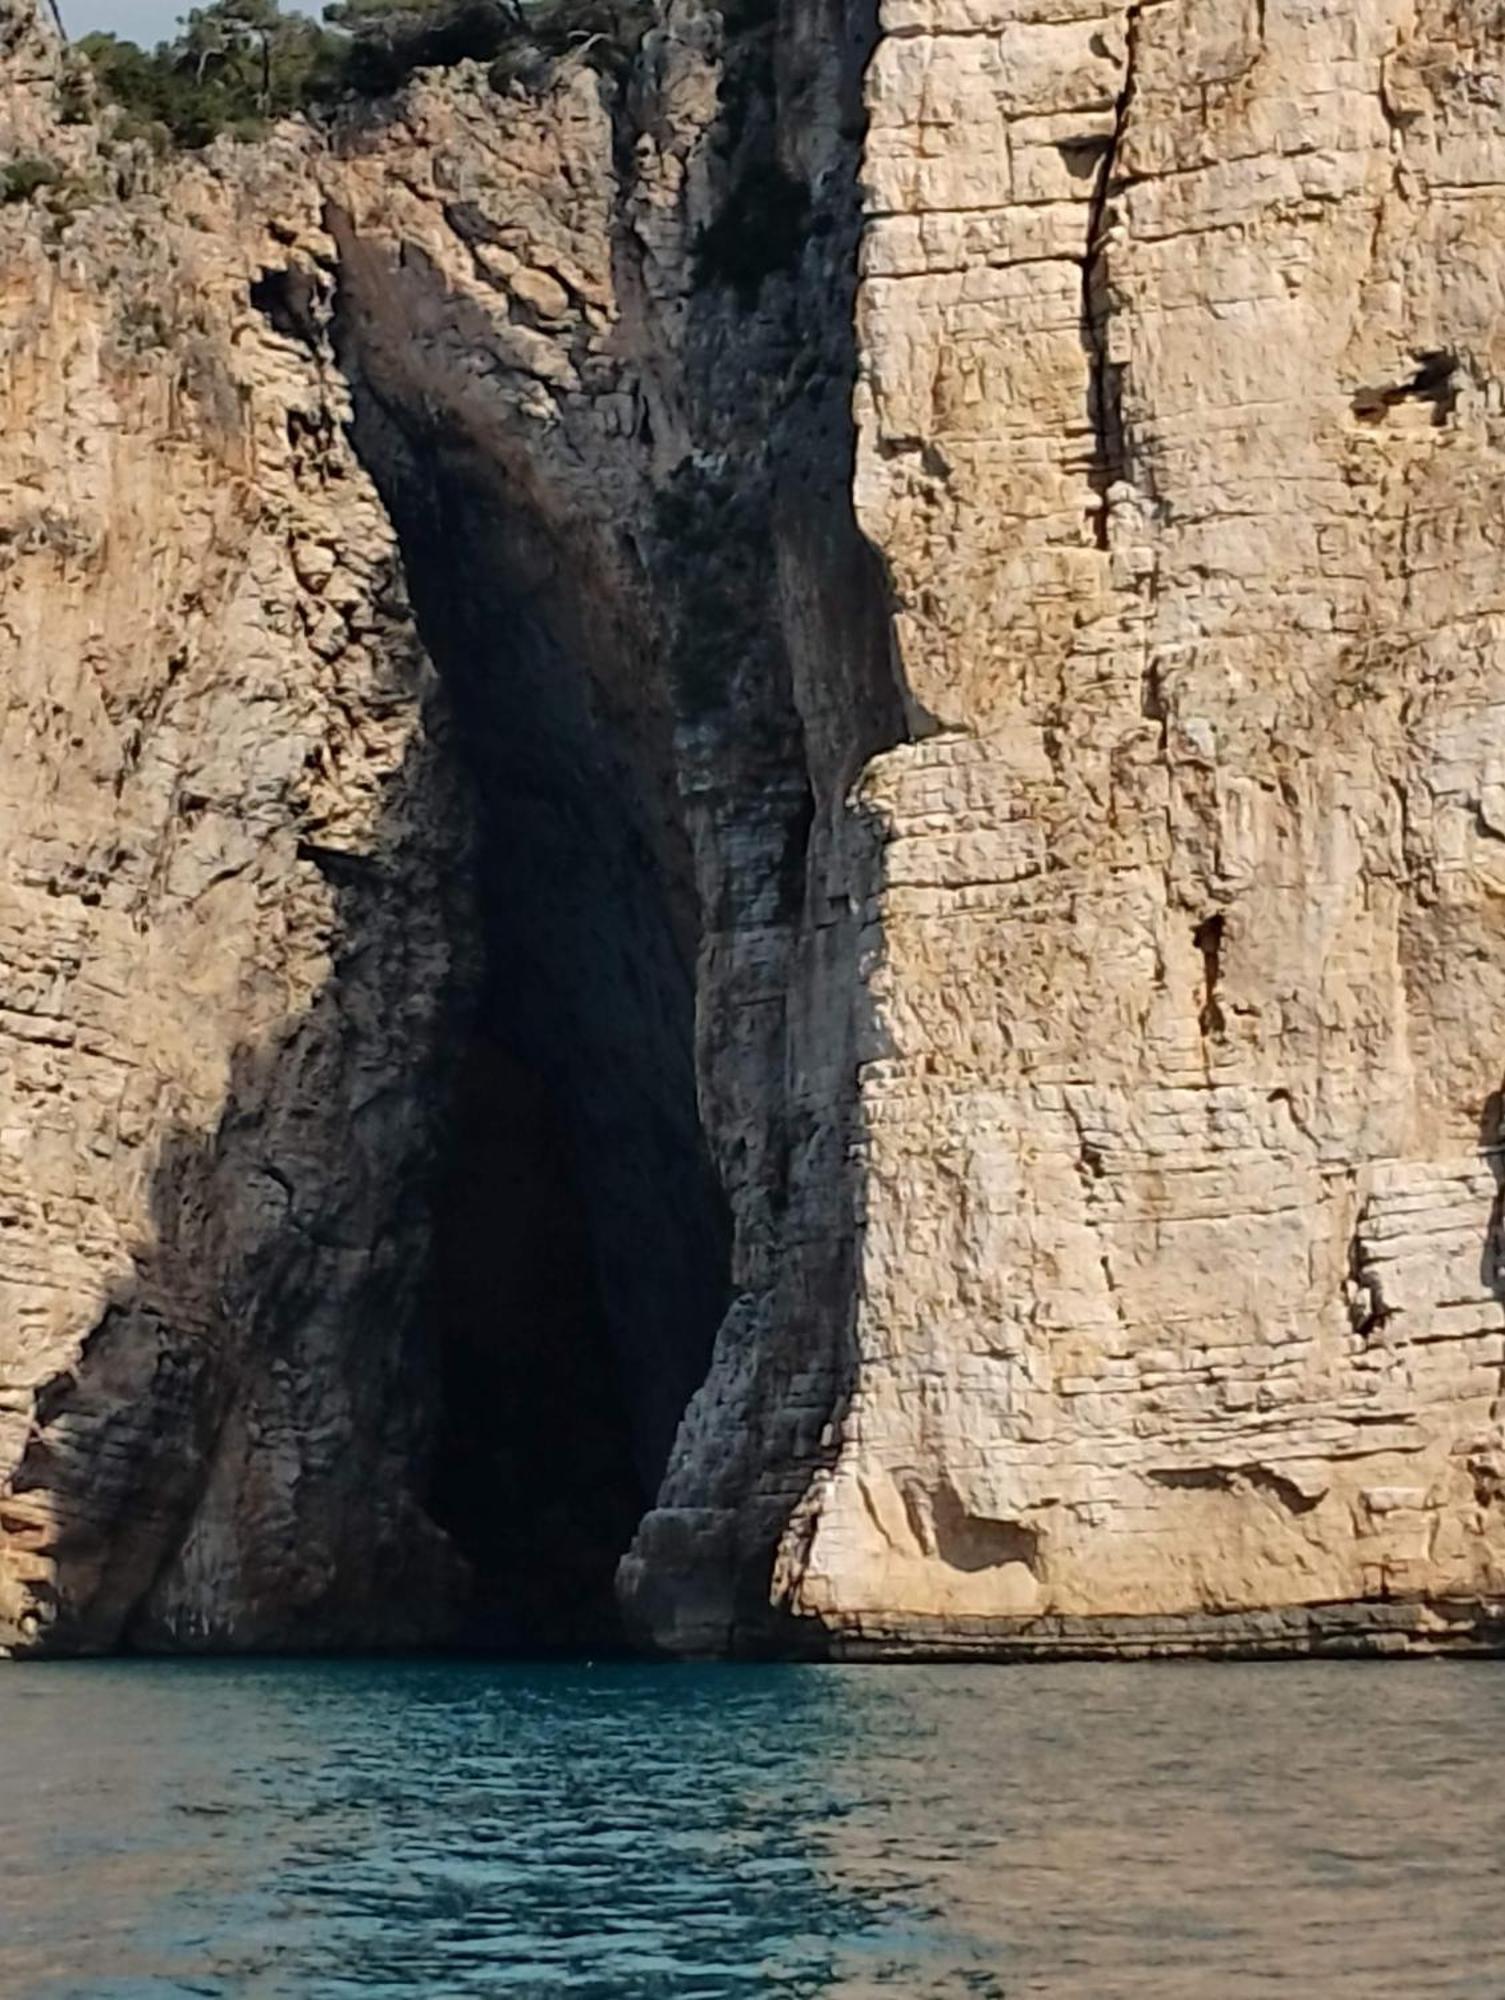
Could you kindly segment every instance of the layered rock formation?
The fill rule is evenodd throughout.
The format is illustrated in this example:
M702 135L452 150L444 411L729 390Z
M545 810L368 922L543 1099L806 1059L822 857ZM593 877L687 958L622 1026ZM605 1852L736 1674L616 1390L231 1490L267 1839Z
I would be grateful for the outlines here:
M415 1446L403 1331L421 1275L444 1022L456 949L466 937L462 860L467 832L429 738L436 676L413 636L392 529L342 435L349 400L336 372L270 324L251 292L284 256L262 188L295 223L318 224L300 141L237 160L238 179L187 167L157 192L141 149L101 150L90 127L57 122L57 50L34 38L12 56L29 82L7 100L12 151L57 165L52 205L16 200L2 212L4 746L4 1142L0 1147L5 1475L0 1630L9 1642L109 1646L131 1629L187 1639L291 1637L306 1605L332 1634L373 1590L399 1635L425 1629L418 1579L441 1578L446 1551L397 1476Z
M1499 1590L1502 1319L1497 1207L1501 854L1495 809L1500 657L1502 30L1490 7L1164 4L894 10L871 72L858 504L895 574L905 671L941 733L869 770L859 796L886 840L868 937L874 1028L861 1078L863 1245L856 1312L857 1382L832 1469L805 1505L810 1538L780 1560L793 1604L846 1627L1023 1615L1180 1614Z
M1505 477L1505 31L1484 0L1141 0L787 1L777 17L671 0L639 45L424 74L396 99L170 164L68 115L56 46L13 17L2 143L61 177L0 209L0 627L6 647L0 1179L0 1642L55 1647L599 1640L608 1571L647 1507L619 1576L630 1631L669 1650L1256 1650L1497 1642L1505 1560L1498 1000L1505 995L1500 505Z

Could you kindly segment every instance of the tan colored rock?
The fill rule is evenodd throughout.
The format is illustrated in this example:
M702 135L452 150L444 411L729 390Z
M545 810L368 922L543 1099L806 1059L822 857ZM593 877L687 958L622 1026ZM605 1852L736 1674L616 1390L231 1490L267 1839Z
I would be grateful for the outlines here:
M417 82L373 136L359 117L157 164L144 147L59 120L59 62L44 34L20 39L25 144L68 169L33 200L0 205L0 631L6 638L0 886L0 1644L74 1649L427 1643L525 1629L436 1526L454 1423L435 1326L435 1216L452 1198L461 1089L485 1086L492 1170L542 1187L534 1236L569 1230L548 1209L563 1169L514 1156L585 1080L569 1143L596 1151L593 1118L616 1133L592 1181L604 1309L659 1332L653 1368L627 1385L633 1441L656 1469L702 1365L719 1295L720 1219L707 1201L688 1032L689 859L669 786L663 715L637 682L645 641L619 528L638 474L615 440L631 439L637 407L609 353L611 129L595 72L577 63L500 101L478 66ZM473 570L421 578L433 618L466 592L478 607L522 599L552 629L539 659L514 639L499 670L526 678L574 647L603 684L537 685L504 732L523 796L492 808L478 797L458 725L410 609L399 535L432 533L431 502L472 507ZM510 969L482 962L477 883L499 873L497 818L544 858L555 908L532 923L564 961L592 947L591 980L519 1003L609 1042L638 1124L625 1135L599 1076L558 1081L509 1070L507 1052L459 1079L486 981ZM555 1597L583 1596L564 1544L569 1518L588 1547L589 1584L607 1592L642 1475L592 1430L582 1383L579 1451L594 1452L565 1525L511 1533L564 1548ZM498 1271L498 1338L518 1339L540 1277ZM548 334L512 319L508 297L570 309ZM572 793L533 812L544 746ZM473 440L484 479L453 471L434 439ZM498 1253L534 1270L508 1217L488 1222ZM474 251L512 260L506 291ZM447 630L452 671L468 673L468 647Z
M420 1276L410 1190L425 1161L459 921L448 884L466 837L429 743L441 722L435 677L411 630L391 526L343 437L350 399L325 342L324 235L304 135L269 140L254 166L228 148L155 191L145 153L32 117L27 139L65 159L77 193L0 208L0 641L6 665L0 715L0 1378L0 1638L96 1647L118 1639L255 1643L319 1630L373 1634L370 1597L379 1586L381 1627L415 1638L447 1617L447 1555L396 1475L411 1453L416 1412L390 1403L367 1425L350 1368L374 1290L400 1309ZM264 268L305 274L309 342L278 332L250 296ZM361 1358L375 1374L397 1361L390 1346Z
M766 55L692 0L674 0L618 94L581 59L497 94L473 65L418 80L381 117L217 151L154 185L146 163L111 155L117 186L65 223L3 207L0 629L10 635L0 911L0 1288L0 1638L217 1644L446 1631L464 1581L424 1514L421 1278L446 1096L445 1010L473 984L472 811L445 760L444 702L394 577L400 536L432 652L445 622L421 549L443 507L484 607L527 605L531 653L499 612L469 646L485 676L555 662L597 792L628 802L591 849L640 859L559 933L556 1010L600 1039L602 1080L638 1062L638 1123L583 1125L636 1394L686 1316L679 1238L712 1233L668 1167L687 1157L680 958L694 953L698 1111L733 1223L729 1312L620 1581L632 1628L672 1650L1291 1650L1498 1642L1505 1573L1500 1117L1505 666L1501 653L1505 51L1492 6L1459 1L889 0L870 57L856 5L808 0L781 27L778 118L721 123ZM91 137L47 125L52 56L32 37L11 117L94 172ZM521 676L516 736L526 740L556 683ZM648 880L670 912L661 936L634 899ZM717 237L747 183L763 207Z
M1490 8L1153 3L1124 10L1002 7L990 33L963 7L891 15L870 74L870 222L861 302L859 512L894 574L906 676L940 732L871 765L857 796L886 832L868 917L872 1019L860 1081L862 1217L855 1386L826 1472L779 1560L791 1606L828 1622L1221 1612L1415 1594L1489 1596L1505 1587L1499 1491L1477 1469L1498 1448L1505 1335L1499 1264L1499 1034L1505 963L1491 804L1504 676L1499 546L1505 141L1483 107L1505 90L1505 46Z

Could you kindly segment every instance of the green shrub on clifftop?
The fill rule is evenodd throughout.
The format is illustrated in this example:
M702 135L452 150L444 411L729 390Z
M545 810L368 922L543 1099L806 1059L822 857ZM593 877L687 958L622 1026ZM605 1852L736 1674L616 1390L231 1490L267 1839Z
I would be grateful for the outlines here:
M148 52L111 34L90 34L77 45L90 63L104 95L128 112L134 130L158 130L183 147L201 147L223 132L252 137L270 120L294 113L337 73L343 47L339 39L305 17L283 14L275 0L215 0L215 4L190 12L178 37Z
M42 189L53 186L61 180L61 171L55 162L40 156L22 156L0 167L0 203L8 204L28 200Z
M335 0L324 9L327 26L281 10L278 0L213 0L188 14L177 37L149 52L112 34L90 34L78 44L105 96L128 114L122 136L151 133L184 147L201 147L221 133L253 137L270 121L345 95L384 95L397 89L415 71L473 60L492 62L499 88L532 65L575 52L600 69L617 67L635 47L649 19L648 0L431 0Z

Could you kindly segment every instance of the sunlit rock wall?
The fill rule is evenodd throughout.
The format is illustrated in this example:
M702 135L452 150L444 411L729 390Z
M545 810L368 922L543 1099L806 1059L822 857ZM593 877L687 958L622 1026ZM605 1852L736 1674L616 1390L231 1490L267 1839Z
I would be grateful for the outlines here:
M668 1649L1288 1649L1497 1640L1505 1558L1498 1010L1504 980L1505 682L1500 644L1505 238L1505 33L1487 5L979 0L788 0L776 17L674 0L632 59L430 74L388 105L168 169L54 122L45 41L12 48L14 145L75 154L92 198L0 208L6 676L3 1069L1 1639L67 1645L443 1637L465 1578L422 1510L435 1390L421 1302L452 1035L479 982L475 793L446 758L447 701L408 613L400 561L444 533L533 637L520 741L540 729L539 661L569 669L569 754L621 808L622 908L652 882L663 928L606 918L594 963L574 922L538 927L549 1012L593 1036L633 1134L591 1124L583 1196L663 1269L662 1311L638 1310L622 1393L662 1412L695 1351L672 1266L716 1221L652 1165L695 1153L676 1093L681 967L693 965L698 1117L731 1220L730 1311L620 1582L631 1630ZM523 788L505 824L559 809L534 763L470 763ZM484 629L463 670L495 691Z
M1138 6L889 0L867 90L857 507L893 574L904 672L937 733L870 766L854 798L884 842L865 938L870 1021L858 1086L862 1194L854 1391L779 1573L796 1608L868 1636L984 1620L1246 1612L1327 1602L1396 1600L1504 1587L1499 1093L1505 972L1505 589L1500 526L1505 489L1505 35L1494 5L1158 0Z
M405 1481L424 1416L405 1348L426 1238L423 1197L463 913L464 813L434 764L437 687L411 626L392 528L343 436L349 397L329 351L316 257L327 252L305 134L162 175L143 146L102 147L91 127L58 121L55 49L23 41L5 103L13 152L50 158L62 177L38 199L0 207L0 1406L0 1641L78 1647L420 1637L444 1622L451 1565ZM261 279L287 266L297 240L302 278L288 293Z

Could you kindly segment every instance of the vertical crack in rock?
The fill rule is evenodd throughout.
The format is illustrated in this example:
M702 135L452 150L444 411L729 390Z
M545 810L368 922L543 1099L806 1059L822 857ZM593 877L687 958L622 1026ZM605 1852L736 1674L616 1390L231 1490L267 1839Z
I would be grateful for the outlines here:
M1202 960L1203 977L1201 1002L1198 1013L1199 1028L1205 1039L1223 1034L1226 1024L1220 993L1223 940L1226 920L1222 913L1214 913L1197 924L1192 938Z
M1496 1299L1505 1304L1505 1091L1494 1090L1486 1100L1480 1122L1480 1153L1494 1184L1494 1195L1489 1212L1480 1259L1480 1284Z
M1088 481L1096 498L1092 528L1097 547L1105 551L1110 547L1112 486L1125 475L1126 446L1123 421L1121 366L1111 360L1109 324L1112 309L1107 261L1110 230L1109 216L1122 143L1137 88L1137 39L1143 0L1139 0L1124 14L1125 66L1122 84L1115 102L1113 127L1104 144L1089 205L1082 268L1082 334L1089 360L1088 415L1094 447Z
M882 558L860 530L854 509L857 267L862 210L858 171L866 125L862 78L878 34L873 0L823 0L804 9L740 13L721 48L714 114L696 143L691 184L706 175L708 216L723 215L747 182L808 190L809 227L795 257L781 230L738 247L716 234L685 306L681 407L695 442L659 493L658 512L673 600L685 783L710 892L702 987L702 1059L713 1141L736 1218L732 1303L705 1389L689 1410L664 1486L622 1569L622 1593L636 1632L648 1643L678 1651L750 1650L803 1642L786 1612L797 1589L805 1522L835 1450L859 1366L854 1330L860 1259L861 1119L855 1083L871 1031L858 955L882 828L851 796L869 762L929 725L910 699L895 652L892 591Z

